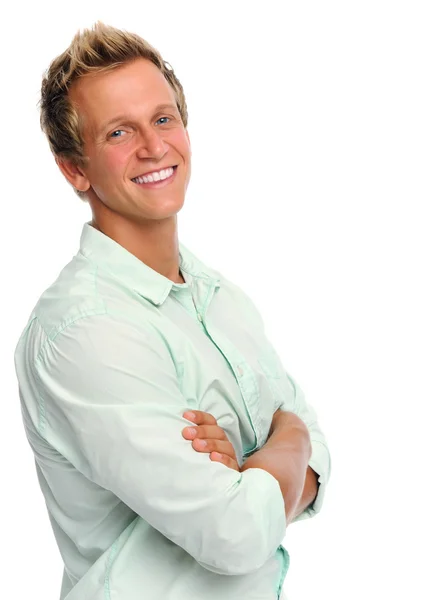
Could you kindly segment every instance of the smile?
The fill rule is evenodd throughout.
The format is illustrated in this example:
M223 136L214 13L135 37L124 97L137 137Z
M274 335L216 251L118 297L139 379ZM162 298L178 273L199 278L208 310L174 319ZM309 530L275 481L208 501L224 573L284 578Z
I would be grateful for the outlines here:
M147 175L140 176L132 179L132 181L138 184L155 183L167 180L171 178L176 170L177 166L173 167L169 167L169 168L147 174Z

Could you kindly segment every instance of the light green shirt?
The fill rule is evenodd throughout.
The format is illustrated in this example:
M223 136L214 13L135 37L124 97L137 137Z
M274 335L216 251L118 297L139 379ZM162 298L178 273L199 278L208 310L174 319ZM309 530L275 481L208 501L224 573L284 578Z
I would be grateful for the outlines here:
M240 467L247 457L266 443L274 411L280 408L297 413L309 427L312 443L310 466L319 474L319 492L312 506L294 520L310 517L319 512L330 473L330 453L313 409L306 403L301 389L284 369L280 359L264 333L263 320L250 298L235 284L204 264L180 242L179 247L180 269L187 283L179 285L153 270L113 240L85 222L80 241L80 249L38 301L19 340L14 355L24 424L35 458L37 474L64 566L60 600L278 600L290 560L282 544L286 531L285 506L278 481L263 469L250 469L241 473L210 459L209 453L196 452L181 430L192 423L181 415L192 408L212 413L234 446Z

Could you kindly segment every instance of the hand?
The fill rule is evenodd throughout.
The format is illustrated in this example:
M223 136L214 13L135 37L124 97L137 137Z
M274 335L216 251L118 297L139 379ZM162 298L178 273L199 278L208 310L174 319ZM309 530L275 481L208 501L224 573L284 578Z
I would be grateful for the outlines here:
M226 466L240 472L234 448L223 429L217 425L217 421L212 414L202 411L192 409L182 414L185 418L197 424L196 432L192 433L188 430L192 429L188 426L182 430L183 437L188 440L192 440L192 447L199 452L210 452L210 460L221 462ZM193 413L196 417L192 417L189 413ZM207 445L202 445L204 440Z

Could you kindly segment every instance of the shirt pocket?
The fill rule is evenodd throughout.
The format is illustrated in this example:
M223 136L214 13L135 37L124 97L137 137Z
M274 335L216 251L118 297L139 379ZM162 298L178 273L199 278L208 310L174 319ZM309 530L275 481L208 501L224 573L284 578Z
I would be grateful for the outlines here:
M258 363L270 390L273 401L273 405L272 414L278 410L284 402L285 393L284 386L285 372L279 357L271 344L263 347L258 356Z

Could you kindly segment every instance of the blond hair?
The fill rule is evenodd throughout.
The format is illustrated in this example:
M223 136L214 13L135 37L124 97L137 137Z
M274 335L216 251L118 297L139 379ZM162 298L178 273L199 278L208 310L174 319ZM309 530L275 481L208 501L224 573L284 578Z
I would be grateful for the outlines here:
M68 93L74 81L87 74L108 71L137 58L143 57L157 66L173 89L178 109L185 128L187 127L188 119L187 107L183 89L172 68L162 57L158 51L146 41L136 34L117 29L97 21L92 28L77 32L68 48L51 62L43 77L41 89L40 108L40 125L48 140L53 156L72 161L76 166L83 167L87 166L88 158L84 154L84 142L80 116L69 98ZM82 192L74 188L76 193L83 201L87 201L86 192Z

